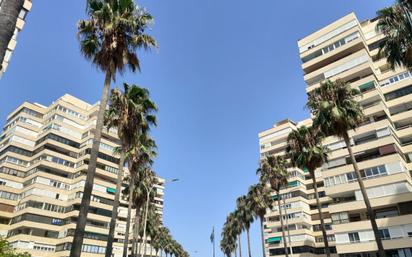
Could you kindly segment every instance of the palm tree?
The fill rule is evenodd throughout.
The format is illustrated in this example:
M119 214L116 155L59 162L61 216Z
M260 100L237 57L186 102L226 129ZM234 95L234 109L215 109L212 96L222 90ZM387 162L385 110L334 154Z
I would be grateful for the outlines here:
M231 254L236 251L236 241L231 237L227 227L224 227L222 231L222 238L220 243L220 247L222 251L225 255L227 257L231 257Z
M382 242L376 222L375 214L372 208L353 152L348 131L354 130L364 121L364 117L362 109L360 105L355 99L361 95L359 89L354 89L347 83L339 79L334 82L328 80L310 94L307 105L310 109L314 116L313 126L323 132L327 136L336 136L344 140L348 150L352 164L356 174L357 178L371 223L374 233L380 256L386 257Z
M259 167L256 173L259 175L261 183L265 185L269 184L272 190L276 192L279 211L279 217L281 225L283 243L286 257L288 257L288 251L286 238L285 233L285 227L283 222L283 218L281 205L280 200L280 192L281 188L287 186L287 177L288 175L286 167L286 163L285 159L281 156L267 156L261 163L260 169Z
M238 236L238 228L237 230L236 225L234 222L234 213L230 213L227 217L225 223L223 227L222 234L221 248L224 253L230 256L232 252L233 253L237 256L237 243L236 243Z
M153 164L153 159L156 155L156 150L155 152L156 145L153 139L145 133L143 133L138 136L136 135L132 146L126 154L129 163L130 179L128 191L129 195L128 206L127 218L126 223L126 231L124 244L123 249L123 257L127 256L128 243L129 239L129 232L131 220L131 211L134 201L137 211L136 216L140 213L139 211L144 202L143 197L144 193L143 193L141 185L141 181L148 176L147 173L147 169ZM136 221L138 225L139 217L136 217L135 221ZM136 188L136 184L139 185ZM137 242L137 237L135 243Z
M88 0L87 7L88 20L80 20L78 24L78 35L80 43L80 49L85 58L91 61L97 68L105 73L105 78L104 85L97 117L96 128L87 173L85 185L74 236L70 254L71 257L80 257L93 185L104 119L104 115L109 96L110 82L115 80L117 72L123 73L127 67L132 71L140 70L140 65L136 50L142 47L148 49L156 46L156 41L144 32L152 20L150 15L136 6L133 0Z
M233 234L238 241L239 255L239 257L242 257L242 253L241 236L244 226L240 217L238 210L235 210L234 212L230 214L231 218L231 225Z
M267 256L265 250L264 231L264 226L263 221L268 209L272 209L272 199L270 194L270 190L262 183L257 184L253 185L249 188L248 194L248 198L250 201L250 207L254 215L259 218L260 222L261 232L261 241L262 245L263 257Z
M410 0L405 1L403 0L398 0L395 5L376 11L379 18L376 28L377 31L383 33L385 40L380 44L379 55L386 58L392 69L395 69L396 66L404 66L410 70L412 69L412 22L410 13L412 5Z
M253 215L252 211L250 207L250 202L247 196L240 196L236 201L237 205L237 209L236 214L237 212L237 217L241 224L243 229L246 230L248 249L248 256L251 257L250 240L250 226L253 221Z
M151 208L152 207L150 203L153 201L156 194L155 190L153 190L154 186L157 182L154 171L150 169L146 169L147 174L146 177L142 178L141 183L141 185L144 189L144 193L146 197L142 198L145 205L144 210L145 208L145 211L143 223L143 255L140 256L142 256L146 253L147 233L147 229L146 231L147 224L148 214Z
M327 150L321 143L322 137L320 137L320 133L316 133L314 129L302 126L289 133L287 140L287 153L290 158L292 165L303 170L307 169L312 179L314 190L320 221L321 228L324 241L326 255L329 257L330 255L329 243L327 238L326 229L324 223L323 215L321 208L317 186L317 182L315 174L315 170L323 165L327 160Z
M148 208L147 223L147 229L146 227L147 235L149 236L151 240L150 245L151 245L151 249L155 248L157 237L158 237L161 224L161 220L160 215L156 212L156 208L152 205L148 205L149 209ZM142 256L146 255L146 250L144 246L143 254ZM145 233L144 232L143 230L138 232L140 236L143 233L139 233L141 232ZM152 255L151 253L148 255Z
M235 211L230 213L227 217L225 225L226 223L227 225L227 229L231 239L235 242L235 255L236 253L236 248L240 249L239 250L239 257L243 256L242 255L241 246L241 235L243 228L241 222L238 217L237 211L235 210Z
M113 127L117 128L117 132L121 142L119 171L117 175L117 180L116 191L109 231L105 256L110 257L112 253L112 248L114 237L114 230L117 217L117 211L119 204L123 174L123 164L124 166L126 152L130 151L135 135L140 132L146 133L149 128L156 125L156 118L153 114L157 109L155 104L150 100L148 90L139 87L135 85L130 86L126 83L123 84L124 89L123 93L120 89L113 89L110 96L109 108L106 112L104 122L105 126L109 129Z
M159 242L160 247L160 251L163 252L165 252L165 247L169 244L170 238L170 231L169 229L165 227L161 227L159 232L160 234L160 244ZM162 253L161 254L162 257Z
M20 13L23 8L24 0L3 0L0 4L0 71L3 69L2 65L9 43L13 36L14 32L16 28L17 19Z

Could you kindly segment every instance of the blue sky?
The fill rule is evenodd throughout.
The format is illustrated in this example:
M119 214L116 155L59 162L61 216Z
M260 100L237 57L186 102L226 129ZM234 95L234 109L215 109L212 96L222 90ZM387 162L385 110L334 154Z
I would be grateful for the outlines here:
M255 1L235 0L142 0L138 2L154 15L155 23L151 32L159 40L160 50L141 54L142 73L118 77L117 85L125 81L149 88L160 109L158 116L160 126L153 132L159 147L159 155L154 168L164 178L180 178L179 182L167 186L165 204L165 222L175 236L193 256L206 257L212 254L209 238L212 226L216 226L217 240L220 240L220 230L228 212L233 210L236 198L247 191L248 186L257 181L255 174L259 151L257 133L271 127L277 121L288 117L294 120L306 119L307 113L303 107L306 99L297 46L297 40L354 10L360 20L373 17L377 9L389 5L393 1L361 0L302 0L290 1L268 0ZM47 105L64 94L68 93L92 103L99 100L104 76L80 56L76 35L76 21L84 16L85 0L69 0L53 4L49 1L35 1L23 31L18 37L18 45L7 71L0 81L0 120L3 125L8 113L25 100ZM256 222L252 229L252 256L261 256L259 235ZM217 256L222 256L219 250Z

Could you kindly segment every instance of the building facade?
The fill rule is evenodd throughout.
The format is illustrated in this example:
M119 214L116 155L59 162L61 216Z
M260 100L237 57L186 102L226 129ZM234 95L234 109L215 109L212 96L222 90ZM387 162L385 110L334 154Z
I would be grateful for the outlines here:
M0 79L8 67L12 55L14 50L15 50L17 43L17 37L19 33L23 28L25 23L25 19L32 6L32 1L30 0L25 0L23 5L23 9L20 12L18 18L16 22L16 27L12 38L9 43L6 51L3 60L0 60L1 65L0 66L1 67L0 72ZM2 0L0 0L0 9L1 7Z
M412 73L401 67L391 70L385 59L378 56L379 44L386 38L375 30L377 19L359 22L355 14L351 13L298 41L298 46L308 93L320 86L322 81L341 79L350 83L352 87L360 89L363 96L358 99L363 109L366 119L356 131L349 131L352 146L376 217L384 247L390 257L412 257L412 182L411 177L412 161ZM345 143L341 139L334 137L327 137L323 143L329 150L329 161L316 171L320 199L331 251L334 256L349 257L375 257L377 249L373 233ZM283 219L288 221L293 255L303 256L324 255L324 246L312 182L306 171L291 167L288 187L281 191L281 197L284 202L283 207L287 212ZM261 159L268 155L284 155L288 133L302 125L310 126L312 122L310 118L296 123L289 120L280 121L271 128L259 134ZM265 225L266 251L271 256L284 256L278 210L275 208L267 215Z
M4 126L4 130L0 137L0 236L6 237L13 247L19 250L29 252L34 257L68 256L75 229L88 166L99 104L91 105L69 95L65 95L48 106L26 102L10 113ZM108 229L111 216L118 172L119 156L113 154L114 148L120 145L116 129L103 130L99 152L95 179L86 229L82 256L103 256L106 248ZM126 224L127 201L122 198L115 232L114 257L122 256ZM159 179L155 203L160 213L162 212L163 202L164 179Z

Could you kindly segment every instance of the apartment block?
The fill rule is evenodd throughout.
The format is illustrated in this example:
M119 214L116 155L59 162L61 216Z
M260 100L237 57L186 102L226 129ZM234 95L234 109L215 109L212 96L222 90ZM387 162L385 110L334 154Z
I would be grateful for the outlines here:
M376 31L377 18L359 22L355 14L351 13L298 41L299 50L307 93L320 86L322 81L341 79L350 83L353 88L357 88L363 93L359 100L367 120L354 131L349 131L351 142L377 221L384 247L389 257L412 257L412 182L411 177L412 161L412 73L401 67L391 70L385 58L378 57L379 43L385 40L384 36ZM329 149L329 161L316 171L319 195L331 250L333 256L348 257L376 257L377 248L372 229L345 143L337 137L327 137L323 143ZM288 221L293 256L311 256L324 255L324 246L318 212L314 198L313 183L307 171L296 168L289 168L289 185L281 191L282 206L287 212L283 219ZM262 158L269 155L285 155L287 135L301 125L310 126L312 122L310 118L299 122L285 120L278 122L271 128L259 134L260 154ZM269 256L284 256L279 213L276 206L266 217L265 227L266 249Z
M34 257L53 257L68 256L75 229L87 171L95 128L99 103L92 105L69 95L65 95L48 106L26 102L10 113L4 126L4 130L0 137L0 236L6 237L13 247L21 251L27 251ZM119 161L119 156L113 154L114 148L120 145L116 129L104 129L99 150L96 173L84 241L82 256L104 256L115 192ZM122 256L126 225L127 202L123 195L122 198L115 232L114 257ZM163 203L164 180L159 178L159 183L156 187L157 195L155 202L159 212L162 213Z
M0 60L1 65L0 74L0 79L6 70L9 64L12 55L14 50L15 50L17 43L17 37L19 33L23 28L25 24L25 19L32 6L32 1L30 0L25 0L23 5L23 9L20 12L18 18L16 22L16 27L12 38L9 43L3 60ZM0 0L0 7L1 9L2 0Z

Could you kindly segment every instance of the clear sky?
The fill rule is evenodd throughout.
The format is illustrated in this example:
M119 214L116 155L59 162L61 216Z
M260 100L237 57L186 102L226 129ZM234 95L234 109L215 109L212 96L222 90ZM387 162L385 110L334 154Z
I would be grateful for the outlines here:
M142 0L138 2L156 17L151 33L158 39L160 50L141 55L142 73L118 77L117 85L125 81L149 88L160 109L158 116L160 126L153 132L159 147L159 155L155 167L156 171L166 179L179 178L179 182L167 186L165 198L165 222L175 236L194 257L209 257L213 254L209 238L212 226L216 227L217 246L220 239L220 230L228 212L234 209L236 198L247 191L248 186L257 181L255 173L258 163L259 148L257 134L271 127L275 122L288 117L296 121L308 117L303 107L306 99L297 46L297 40L353 11L362 20L373 17L377 9L391 4L393 0L297 0L293 1L265 0L255 1L233 0ZM100 98L104 76L80 56L76 35L76 22L84 16L85 0L48 1L35 0L23 31L18 37L18 44L7 71L0 81L0 124L4 124L7 114L25 100L47 105L67 92L93 104ZM252 229L252 256L261 256L260 239L256 223ZM219 250L217 256L223 256Z

